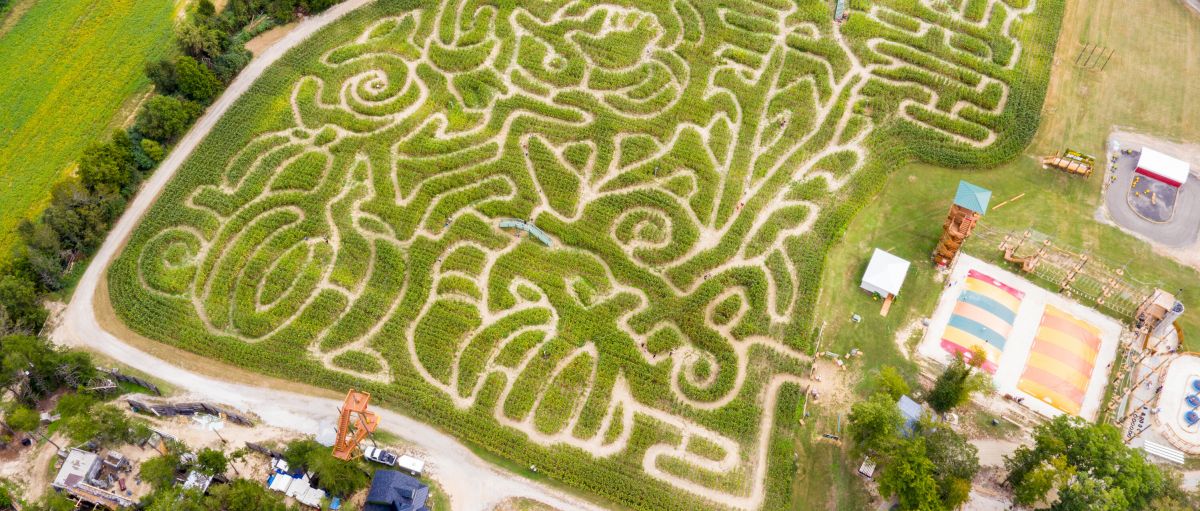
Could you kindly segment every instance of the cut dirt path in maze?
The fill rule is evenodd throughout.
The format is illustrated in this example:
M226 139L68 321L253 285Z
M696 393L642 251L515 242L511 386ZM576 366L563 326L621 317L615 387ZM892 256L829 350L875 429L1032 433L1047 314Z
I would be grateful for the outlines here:
M253 385L234 384L179 368L169 361L148 354L112 335L99 325L96 319L93 299L109 265L138 222L179 167L237 98L241 96L272 62L317 30L352 10L367 4L371 0L347 0L322 14L309 18L250 64L180 142L144 186L106 239L82 278L58 326L50 335L57 343L96 351L130 366L154 375L175 387L258 414L267 424L302 433L315 433L319 424L328 419L341 403L335 399L315 397ZM451 497L453 509L464 511L488 509L506 497L525 497L545 502L561 510L597 510L601 508L559 491L500 470L480 458L453 438L427 425L388 410L379 410L386 428L436 456L429 464Z
M764 503L769 441L781 388L807 381L781 370L751 384L751 349L804 366L812 359L764 330L749 335L735 331L760 297L771 325L786 325L797 314L800 271L789 255L789 240L809 234L822 215L822 204L789 196L787 185L820 179L833 196L869 161L870 121L854 112L869 82L900 83L876 75L914 67L894 57L864 65L835 24L827 34L845 65L795 50L789 43L818 44L822 27L788 21L798 8L788 5L752 21L772 37L750 58L736 40L716 49L731 56L701 76L692 76L692 63L679 56L689 29L677 28L678 40L667 40L671 23L632 8L609 5L561 10L539 17L517 8L508 19L497 20L492 6L464 14L461 1L437 7L374 21L356 38L321 55L320 62L330 68L384 56L404 62L400 67L358 70L338 84L322 75L301 77L289 96L295 127L258 135L232 156L218 183L198 186L179 204L224 225L209 233L189 225L167 227L147 241L167 240L152 262L169 271L190 265L199 268L183 290L159 288L157 269L138 258L136 273L146 293L189 304L208 333L251 344L285 333L321 300L344 302L342 319L371 296L373 277L387 271L382 253L407 254L422 241L441 242L462 225L491 225L496 220L470 203L448 212L436 209L446 201L492 186L474 202L515 201L523 187L513 176L497 173L453 185L442 183L512 155L527 172L536 197L527 217L568 226L586 217L588 206L638 193L668 197L669 206L622 211L606 231L629 267L653 276L655 290L614 271L614 261L568 245L560 252L604 284L585 299L576 285L583 274L566 273L564 285L583 309L627 299L633 303L612 317L614 331L633 342L638 364L668 368L670 403L687 414L640 402L621 370L601 389L598 344L586 338L537 368L567 317L548 291L515 271L505 287L491 286L511 258L530 255L520 238L461 242L440 248L419 303L409 303L410 277L374 301L366 325L349 339L338 338L339 319L320 326L306 352L328 369L379 382L391 381L393 367L373 342L402 313L403 356L424 383L445 394L460 410L474 406L491 376L502 380L491 416L541 446L569 445L601 458L619 455L628 445L638 416L678 433L680 442L652 444L640 461L647 475L728 508L755 509ZM580 143L554 142L551 133L513 131L538 123L570 129L588 126L598 115L580 106L563 120L540 111L520 111L494 123L492 108L445 113L426 104L470 105L473 101L455 86L437 98L425 78L441 52L493 45L477 67L496 72L495 102L525 100L555 104L558 98L587 96L599 108L621 111L630 126L655 114L636 111L640 100L661 100L660 111L679 104L695 82L705 100L730 96L729 107L704 122L682 123L636 162L599 165L595 141L583 143L592 154L577 165L567 153ZM54 337L63 343L90 345L144 363L160 363L117 340L97 325L92 301L103 273L143 213L224 112L275 59L336 17L370 2L350 1L302 22L254 60L165 161L113 231L83 279ZM661 81L649 92L645 81L617 88L591 87L593 77L609 71L585 52L573 33L533 65L552 69L570 64L558 51L579 51L583 77L575 85L561 85L503 54L493 25L507 22L517 49L541 44L545 26L597 22L575 30L596 41L643 29L650 34L645 51L621 72L641 71ZM445 366L419 346L423 323L448 303L477 315L475 327L461 337L470 342L491 326L523 313L544 312L548 319L508 331L477 359L468 359L466 340L449 348ZM286 201L298 193L274 188L284 169L311 154L326 158L313 187L337 186L317 215L327 232L290 241L279 231L256 233L260 219L298 224L309 212ZM655 296L692 297L713 291L713 297L685 313L700 314L695 328L729 344L711 352L688 340L668 351L653 352L646 344L653 333L679 327L675 318L637 326L637 315L654 311ZM929 101L901 100L897 116L969 146L986 148L997 136L989 128L981 139L965 137L914 118L907 108L946 109L935 115L967 124L966 108L993 114L1008 105L1008 84L984 75L968 96L1000 83L998 103L988 110L962 98L947 107L937 89L925 88ZM479 149L481 158L436 174L397 177L404 145L424 133L464 143L455 155ZM715 176L700 200L700 171L669 169L663 178L639 176L638 162L662 161L686 136L700 140ZM562 425L548 433L537 423L553 382L578 360L588 365ZM721 410L743 396L761 406L750 440L738 441L694 418ZM334 169L332 148L340 142L384 132L397 137L385 163L358 154ZM660 466L663 457L715 474L744 474L738 489L712 488ZM538 166L547 160L578 174L568 207L542 182ZM753 88L772 100L795 92L794 102L812 102L810 111L744 106L734 91ZM768 267L781 258L783 266L756 291L708 278ZM268 279L294 245L304 264L277 293L267 293ZM390 197L394 210L415 219L405 232L366 207L378 196ZM539 378L524 412L508 412L505 406L526 373ZM545 334L513 364L500 362L499 355L529 332ZM811 74L783 79L786 59L795 55L819 62ZM482 252L475 272L442 266L461 249ZM645 254L670 247L676 233L688 231L696 238L678 253L658 261ZM365 260L359 280L348 282L334 272L343 256ZM334 367L341 355L375 356L377 370ZM208 384L204 378L168 365L163 371L190 388ZM594 391L601 409L596 427L579 426ZM687 450L694 437L721 449L717 460ZM271 405L264 418L313 417L285 405ZM858 14L888 26L905 16L876 9ZM1024 9L1006 9L1000 32L1006 38L1013 20L1035 8L1032 1ZM517 496L545 490L533 484L496 479ZM427 16L437 16L438 35L412 36ZM819 167L826 159L848 154L851 162L838 172ZM405 164L440 164L442 159L404 154ZM979 27L986 26L1005 0L991 0ZM628 215L643 214L627 237L618 234ZM943 74L960 73L953 62L932 59ZM813 126L789 131L789 120L806 116ZM870 39L866 47L905 46L892 40ZM681 26L691 3L681 2L675 8ZM242 295L248 297L250 321L239 315ZM448 490L473 492L460 481L448 481ZM717 309L728 302L738 304L719 321ZM1019 40L1004 69L1010 69L1021 53ZM775 233L776 216L801 211L800 218L784 218ZM672 191L667 180L681 181L689 192ZM262 407L271 401L220 399ZM454 128L473 114L487 120ZM426 436L425 441L445 445L449 437ZM917 38L934 28L918 21ZM301 147L293 157L275 149ZM350 240L366 240L350 255ZM181 259L168 259L168 250L186 253ZM477 462L460 455L458 468ZM699 41L710 34L701 22ZM721 260L696 262L713 253ZM763 232L766 242L750 246Z

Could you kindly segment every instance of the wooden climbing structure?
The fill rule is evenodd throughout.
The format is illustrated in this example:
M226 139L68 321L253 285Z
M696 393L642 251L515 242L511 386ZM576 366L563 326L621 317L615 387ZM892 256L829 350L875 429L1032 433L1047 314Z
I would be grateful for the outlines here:
M963 243L972 233L981 215L987 211L987 206L991 196L990 191L961 180L954 200L943 226L943 232L940 240L933 253L933 262L940 267L948 267L960 250Z
M333 448L333 457L347 461L353 458L356 450L361 441L376 430L380 420L378 416L367 409L371 394L350 389L340 411L337 434Z

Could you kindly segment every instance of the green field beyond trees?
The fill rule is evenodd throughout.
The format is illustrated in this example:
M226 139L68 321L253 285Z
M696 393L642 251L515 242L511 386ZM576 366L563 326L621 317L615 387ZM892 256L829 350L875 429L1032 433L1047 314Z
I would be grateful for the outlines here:
M443 428L481 450L620 507L653 510L795 508L791 477L798 465L794 439L815 330L823 319L816 306L829 251L897 165L918 160L945 166L992 166L1008 160L1029 142L1037 126L1062 12L1063 0L852 0L849 19L834 25L829 1L815 0L623 2L379 1L330 26L282 58L230 110L168 185L109 272L110 297L120 319L147 337L261 372L336 389L363 388L387 405ZM529 220L550 236L549 247L521 231L499 228L501 219Z
M0 259L8 259L11 247L19 240L14 230L21 220L38 215L48 199L51 187L66 173L88 144L101 140L105 130L122 119L114 119L129 100L149 83L143 73L144 62L164 54L170 47L174 7L173 0L39 0L23 13L14 26L0 37Z

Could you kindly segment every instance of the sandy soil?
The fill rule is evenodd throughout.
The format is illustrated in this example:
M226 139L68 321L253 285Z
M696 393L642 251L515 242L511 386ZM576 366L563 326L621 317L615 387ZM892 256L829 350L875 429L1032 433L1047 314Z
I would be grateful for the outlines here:
M559 511L555 508L535 500L524 498L511 498L501 502L494 507L492 511Z
M0 462L0 477L13 482L23 489L23 495L28 501L39 498L44 494L49 483L49 466L58 450L49 441L43 443L32 448L24 448L13 458ZM66 439L61 436L57 435L51 439L60 445L65 445Z
M262 33L252 39L245 44L245 48L249 51L256 57L262 54L265 50L288 34L297 26L298 22L294 22L285 25L277 26Z

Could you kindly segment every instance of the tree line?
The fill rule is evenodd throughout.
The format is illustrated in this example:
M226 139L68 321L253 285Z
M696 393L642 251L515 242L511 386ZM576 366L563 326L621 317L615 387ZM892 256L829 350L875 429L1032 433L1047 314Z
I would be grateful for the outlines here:
M977 448L939 417L969 401L972 393L990 391L990 382L979 370L986 356L977 349L968 360L958 356L935 381L934 387L923 395L933 413L926 413L916 424L907 426L895 402L911 391L907 381L897 368L884 365L873 377L873 393L867 400L854 404L848 419L854 454L869 455L879 463L878 487L882 495L895 497L900 510L941 511L960 509L967 501L979 466ZM1033 445L1023 445L1004 457L1005 484L1013 493L1013 502L1022 506L1060 511L1115 511L1138 510L1176 511L1200 509L1200 493L1183 490L1179 474L1150 463L1141 453L1123 443L1119 429L1107 422L1092 424L1078 418L1063 415L1033 428Z
M169 148L181 137L252 58L244 43L278 23L287 23L304 15L322 11L340 0L231 0L219 14L210 0L201 0L187 18L175 26L175 47L164 58L146 63L145 72L155 89L139 108L132 126L115 130L108 138L89 145L78 158L76 171L52 187L49 204L38 218L24 220L17 229L21 240L7 261L0 265L0 335L39 332L48 314L39 303L48 295L70 285L69 271L75 263L85 261L99 246L139 186L165 156Z

